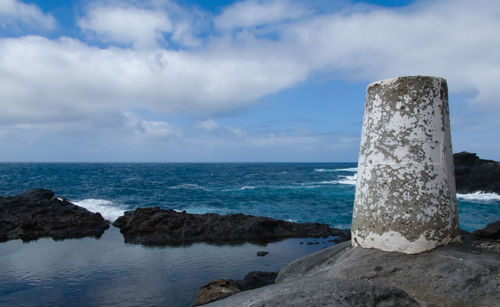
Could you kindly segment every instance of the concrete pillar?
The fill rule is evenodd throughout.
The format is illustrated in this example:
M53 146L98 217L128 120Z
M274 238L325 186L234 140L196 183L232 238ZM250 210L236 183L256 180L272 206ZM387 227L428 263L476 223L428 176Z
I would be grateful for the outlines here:
M430 250L437 246L460 240L449 119L447 84L445 79L435 77L412 76L384 80L372 83L368 86L365 106L352 225L352 245L411 254Z

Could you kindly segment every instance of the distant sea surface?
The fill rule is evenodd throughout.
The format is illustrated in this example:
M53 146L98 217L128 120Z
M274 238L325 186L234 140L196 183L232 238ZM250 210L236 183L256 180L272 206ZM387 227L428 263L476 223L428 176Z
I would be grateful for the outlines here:
M356 180L357 163L0 163L0 196L19 194L30 188L39 187L48 189L91 211L99 212L112 222L125 211L141 207L159 206L166 209L185 210L190 213L217 213L221 214L242 213L276 218L297 222L321 222L337 228L350 228ZM262 246L247 244L232 246L217 246L200 243L188 246L155 248L124 244L119 231L112 226L99 241L91 238L53 242L50 238L24 244L19 241L0 243L0 304L27 305L148 305L187 306L192 303L198 287L211 279L222 278L240 279L248 272L254 270L276 270L296 258L331 245L327 240L320 240L320 244L306 245L309 240L291 239ZM459 216L461 228L470 231L481 228L500 218L500 195L483 193L458 195ZM267 250L271 253L264 257L255 257L256 250Z

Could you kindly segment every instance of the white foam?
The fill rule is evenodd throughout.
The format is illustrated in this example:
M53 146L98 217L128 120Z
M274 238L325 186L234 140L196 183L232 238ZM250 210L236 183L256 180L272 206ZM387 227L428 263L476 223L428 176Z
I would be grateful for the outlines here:
M257 188L253 186L252 186L244 186L239 189L241 190L252 190Z
M322 184L338 184L338 180L332 180L328 181L322 181L318 183Z
M334 172L338 170L334 169L314 169L315 172L321 172L319 173L328 172Z
M322 181L318 183L324 185L326 184L330 184L335 185L339 184L352 185L356 185L357 175L358 174L353 174L355 175L340 175L339 178L341 178L336 180Z
M457 198L464 200L473 201L477 201L486 202L491 201L500 200L500 195L495 193L475 192L476 193L462 194L457 193Z
M122 216L125 210L114 204L110 201L101 199L86 199L79 201L73 201L74 204L84 208L92 212L97 212L101 214L104 218L112 222L114 222L118 217Z
M353 174L355 175L347 176L340 176L338 177L343 177L336 182L340 184L351 185L356 185L357 178L357 174Z
M314 169L315 172L321 172L319 173L328 172L357 172L357 167L352 167L354 168L349 168L331 169Z

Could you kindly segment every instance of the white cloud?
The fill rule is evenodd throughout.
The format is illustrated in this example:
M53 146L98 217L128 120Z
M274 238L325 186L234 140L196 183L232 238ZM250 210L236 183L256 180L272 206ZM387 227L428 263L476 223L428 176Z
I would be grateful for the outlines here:
M0 39L0 103L2 110L0 117L4 122L21 121L65 120L72 117L93 116L100 113L126 111L134 107L145 108L158 112L183 112L207 114L237 108L251 103L259 97L286 87L305 78L304 67L279 55L277 50L263 55L258 52L239 52L207 50L203 52L191 52L160 50L141 51L116 48L100 49L70 38L61 38L55 41L36 36L27 36L22 38Z
M137 136L142 137L162 139L176 138L180 138L183 134L182 130L178 127L174 125L168 123L164 121L157 121L143 120L135 114L130 112L125 112L121 115L123 115L124 123L128 128L132 129L132 132Z
M277 22L295 19L306 14L308 11L301 7L294 2L286 0L275 0L271 1L253 0L245 0L232 5L224 10L221 15L217 16L214 21L217 28L225 30L231 30L235 28L239 28L252 27L275 23Z
M212 137L219 138L221 137L226 138L240 138L244 136L244 133L242 129L232 127L226 125L222 125L211 119L198 122L194 127L195 128L203 130L209 133L208 137Z
M33 28L55 29L56 23L55 19L51 16L42 12L36 5L30 4L26 4L20 1L14 0L0 0L0 29L15 26L21 24Z
M150 121L142 120L139 126L144 134L151 137L163 138L170 137L182 137L182 131L175 126L165 122L161 121Z
M437 1L435 2L422 2L405 10L395 10L375 8L347 14L339 13L318 17L292 25L285 31L286 38L299 48L312 69L333 70L344 76L365 80L373 80L402 75L412 75L417 74L442 76L448 79L452 93L478 91L474 101L488 108L500 109L496 98L500 93L499 88L492 85L500 76L500 62L496 50L500 49L500 36L495 33L500 27L500 2L494 1ZM305 50L315 48L310 53Z
M169 18L165 12L146 9L142 9L129 6L111 6L106 5L102 6L91 6L86 15L78 21L79 26L85 31L89 31L102 40L124 44L131 44L137 48L149 48L157 46L157 42L163 40L163 35L172 31L173 27Z
M209 131L212 130L213 130L220 126L213 120L203 120L205 121L198 122L195 127L198 128Z

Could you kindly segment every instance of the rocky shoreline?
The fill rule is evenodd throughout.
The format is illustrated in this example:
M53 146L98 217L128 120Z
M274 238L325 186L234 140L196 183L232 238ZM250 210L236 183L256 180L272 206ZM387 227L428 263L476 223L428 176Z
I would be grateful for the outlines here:
M139 208L133 211L127 211L112 224L123 234L126 243L149 245L179 245L203 242L218 244L233 244L246 242L265 243L290 238L324 238L336 235L336 242L350 240L350 231L332 228L325 224L313 223L296 223L264 217L239 214L226 215L210 214L192 214L161 209L157 207L150 208ZM72 203L61 197L55 197L53 191L41 189L31 189L20 195L5 197L0 197L0 242L18 239L25 241L35 240L42 237L50 237L57 240L86 237L94 237L99 238L109 226L110 222L104 219L100 213L93 213Z
M240 281L219 279L202 286L195 304L217 306L253 305L280 306L285 301L292 305L373 305L380 304L414 306L482 305L489 306L500 300L500 220L472 233L462 232L462 243L440 247L425 253L414 255L384 252L372 249L352 248L348 241L297 260L277 272L252 272ZM263 243L295 237L322 237L337 236L336 243L350 240L350 230L331 229L328 225L315 223L295 223L269 218L238 214L222 216L217 214L192 214L153 207L127 211L112 224L120 229L126 243L149 245L174 245L204 242L215 244L230 244L246 242ZM48 236L56 240L86 237L99 238L110 225L99 213L92 213L71 203L62 197L56 197L51 190L31 189L20 195L0 198L0 242L19 239L25 242Z

